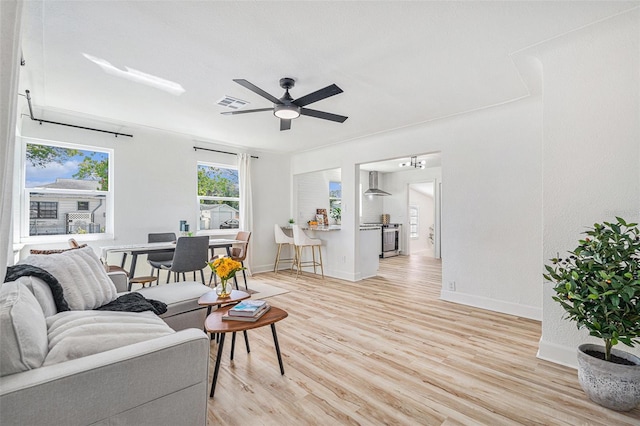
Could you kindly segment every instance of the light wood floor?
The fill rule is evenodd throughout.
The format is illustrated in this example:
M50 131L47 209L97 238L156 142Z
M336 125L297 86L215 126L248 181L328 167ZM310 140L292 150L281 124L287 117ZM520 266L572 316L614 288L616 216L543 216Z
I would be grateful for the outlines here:
M286 273L254 275L253 280L277 278L290 293L269 298L270 303L288 311L290 316L276 325L286 374L280 375L269 327L249 332L251 353L247 355L242 338L238 342L234 362L229 361L230 344L226 343L215 398L209 400L209 425L598 425L640 425L640 408L628 413L619 413L602 408L589 401L579 386L575 370L537 359L535 355L541 331L539 322L440 301L441 266L438 261L424 257L396 257L383 260L377 277L354 283L332 279L302 278L296 280ZM210 376L217 347L212 341Z

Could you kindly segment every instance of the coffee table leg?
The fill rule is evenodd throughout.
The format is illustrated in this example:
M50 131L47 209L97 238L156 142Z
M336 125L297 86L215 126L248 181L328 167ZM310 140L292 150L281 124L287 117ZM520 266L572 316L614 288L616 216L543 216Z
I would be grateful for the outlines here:
M284 375L284 371L282 359L277 337L276 329L275 324L271 324L271 328L273 337L278 359L280 370L282 375Z
M219 333L220 337L220 341L218 349L214 371L211 388L210 394L210 398L213 398L217 381L218 374L220 366L223 347L225 337L225 333Z
M231 351L230 360L233 360L235 347L236 333L237 332L233 332L232 337L232 342Z
M245 330L244 332L243 330L245 342L246 343L247 353L250 353L250 349L248 337L247 331Z

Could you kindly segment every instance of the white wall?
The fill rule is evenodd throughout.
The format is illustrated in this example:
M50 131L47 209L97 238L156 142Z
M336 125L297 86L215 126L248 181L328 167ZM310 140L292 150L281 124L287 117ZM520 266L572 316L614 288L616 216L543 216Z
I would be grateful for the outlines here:
M614 216L621 216L630 221L639 221L640 214L640 10L636 10L577 31L540 46L533 51L542 63L544 75L544 210L544 248L543 255L545 260L575 248L582 232L597 221L614 220ZM588 337L585 331L578 332L574 323L562 319L564 311L551 299L553 292L551 283L544 283L543 330L538 356L576 366L575 348L581 343L592 341L598 344L603 342ZM617 347L640 355L640 349L633 350L621 344Z
M114 173L114 239L93 241L88 244L95 248L106 245L145 242L149 232L179 232L179 220L187 220L195 230L198 218L196 162L203 161L236 165L237 156L203 151L194 151L193 145L233 152L233 147L193 141L192 137L145 128L127 127L123 132L133 134L133 138L121 137L49 124L41 125L25 117L23 121L22 135L48 140L69 142L114 149L113 161ZM275 250L273 223L286 223L290 214L290 177L289 156L260 152L251 152L260 158L251 160L254 225L250 255L250 268L254 272L272 269ZM76 124L80 122L99 128L112 128L113 124L65 114L57 116L49 111L48 119ZM135 275L146 273L146 262L141 261ZM66 242L49 245L49 247L65 247ZM32 246L26 245L22 251L24 257ZM235 236L236 230L230 230L228 236Z
M381 134L297 155L293 157L294 174L333 167L337 158L341 160L344 203L358 203L357 179L349 180L357 164L401 157L423 152L442 152L442 236L443 282L456 281L457 292L442 291L442 298L532 318L541 318L542 288L539 280L542 243L542 164L542 106L539 97L521 101L460 116ZM382 188L393 195L383 199L383 210L393 218L406 218L409 177L401 177L413 172L386 175ZM353 210L347 208L343 213L342 244L347 253L357 253L356 237L349 233L349 226L358 222ZM425 178L415 178L414 182L425 182Z

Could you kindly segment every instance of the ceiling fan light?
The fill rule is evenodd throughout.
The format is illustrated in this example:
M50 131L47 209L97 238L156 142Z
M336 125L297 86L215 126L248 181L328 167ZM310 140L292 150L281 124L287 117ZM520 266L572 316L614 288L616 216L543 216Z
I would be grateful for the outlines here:
M294 119L300 117L300 108L294 105L276 105L274 108L274 115L281 119Z

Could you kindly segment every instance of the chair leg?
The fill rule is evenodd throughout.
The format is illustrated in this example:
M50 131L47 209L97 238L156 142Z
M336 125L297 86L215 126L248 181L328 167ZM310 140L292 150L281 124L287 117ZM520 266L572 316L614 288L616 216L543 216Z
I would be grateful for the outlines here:
M205 284L205 279L203 270L201 269L200 271L202 283ZM195 280L195 271L194 273L194 282Z
M243 277L245 285L245 289L248 290L248 286L247 281L245 270L244 269L242 270L243 276ZM244 266L244 262L242 260L241 264L243 268Z

